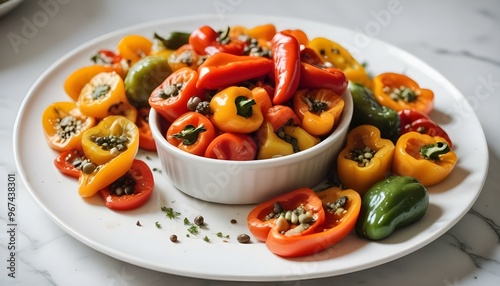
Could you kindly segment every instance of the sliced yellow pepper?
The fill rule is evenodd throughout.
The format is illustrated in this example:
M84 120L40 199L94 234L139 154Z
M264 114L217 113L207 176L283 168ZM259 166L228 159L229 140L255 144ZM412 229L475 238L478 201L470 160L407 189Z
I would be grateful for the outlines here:
M375 183L383 179L391 171L392 161L394 154L395 147L391 140L381 138L379 129L371 125L361 125L351 130L348 134L346 146L339 154L337 160L337 171L339 179L343 185L356 191L362 195Z
M290 143L288 143L280 138L278 136L274 131L273 127L269 122L265 121L262 125L257 132L257 138L259 149L257 156L258 159L268 159L276 157L284 156L289 155L294 153L294 149Z
M322 140L318 137L312 135L302 128L298 126L289 125L285 125L283 128L284 137L285 141L289 142L289 140L294 142L290 142L294 148L294 152L302 151L311 148L317 144ZM280 137L280 133L278 130L278 136Z

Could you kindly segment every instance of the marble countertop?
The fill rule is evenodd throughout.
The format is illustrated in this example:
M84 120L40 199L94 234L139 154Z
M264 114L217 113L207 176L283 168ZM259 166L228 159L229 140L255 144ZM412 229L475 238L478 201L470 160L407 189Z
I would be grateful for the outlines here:
M383 0L369 1L272 1L213 0L205 1L118 1L39 0L22 2L19 6L0 18L0 125L0 174L2 189L0 200L2 230L0 234L0 285L254 285L249 282L212 281L161 273L117 260L94 250L64 232L34 203L19 178L17 196L17 249L16 278L8 277L8 247L9 239L5 193L8 176L17 172L13 153L12 133L17 112L29 88L45 70L61 57L80 45L100 35L125 27L153 20L197 14L228 15L264 13L274 15L309 19L353 29L363 29L375 24L372 36L406 50L434 67L462 92L478 116L489 144L489 170L482 192L469 212L447 232L426 246L404 257L373 268L333 277L308 280L266 282L261 285L496 285L500 280L500 135L498 125L500 118L500 36L500 2L494 0L462 1L443 0L439 1ZM383 13L392 9L398 13Z

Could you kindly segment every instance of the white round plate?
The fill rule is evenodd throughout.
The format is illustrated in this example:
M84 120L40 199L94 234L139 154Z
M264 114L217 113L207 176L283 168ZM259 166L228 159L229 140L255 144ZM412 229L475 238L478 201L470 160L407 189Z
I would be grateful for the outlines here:
M426 245L450 229L470 208L480 193L487 172L488 158L486 141L479 121L462 94L441 75L427 64L398 48L349 30L325 24L295 19L260 16L214 17L206 16L159 21L124 29L98 38L76 49L57 62L40 77L29 91L23 103L16 121L14 139L15 158L21 175L33 199L66 232L90 247L115 258L153 270L185 276L209 279L249 281L286 281L333 276L373 267L404 256ZM360 62L368 62L368 70L374 74L388 71L403 72L414 78L421 86L432 89L436 93L435 108L431 115L449 134L453 141L459 161L450 177L438 185L430 188L430 206L425 216L417 223L398 231L384 241L372 242L358 238L352 233L340 243L318 254L296 259L283 259L270 253L264 244L253 239L251 244L239 244L236 239L239 234L247 233L246 216L253 206L211 204L191 198L175 189L161 173L161 166L155 153L140 152L139 158L144 159L154 171L156 183L154 195L148 203L139 209L127 212L115 212L106 208L99 196L83 200L77 193L77 181L60 174L52 165L56 154L45 143L40 117L44 109L52 102L70 100L63 90L63 82L72 71L90 63L90 57L101 48L114 49L122 36L134 33L152 37L153 33L166 34L172 31L191 31L205 24L218 29L237 24L249 27L272 22L279 29L303 29L311 37L322 36L344 44ZM198 235L187 236L189 227L183 224L184 217L192 222L196 215L203 215L208 226L200 230ZM163 205L181 213L179 219L170 219L160 210ZM169 239L170 234L176 234L180 242L172 243ZM230 237L224 238L216 236L219 232ZM232 224L230 219L236 219L238 223ZM161 229L154 225L159 222Z

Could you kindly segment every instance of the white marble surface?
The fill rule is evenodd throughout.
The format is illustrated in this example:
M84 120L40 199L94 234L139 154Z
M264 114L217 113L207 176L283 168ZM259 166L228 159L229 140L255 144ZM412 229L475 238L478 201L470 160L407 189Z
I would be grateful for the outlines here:
M0 163L1 192L0 199L0 262L0 285L253 285L248 282L242 283L202 280L156 272L116 260L87 247L64 232L46 216L30 197L18 176L17 199L16 278L8 278L8 247L9 239L6 210L6 187L8 175L17 172L13 154L12 130L18 109L28 89L53 62L79 45L100 35L128 26L152 20L200 13L218 15L263 13L310 19L354 29L364 29L370 23L379 23L379 28L373 36L404 49L430 64L452 82L466 97L479 117L489 145L490 167L483 191L470 211L448 232L423 248L400 259L369 269L335 277L297 281L260 283L267 285L498 285L500 278L500 133L498 128L500 101L500 1L431 1L391 0L369 1L246 1L239 0L177 1L129 1L28 0L0 19L0 148L2 152ZM398 5L398 12L385 19L379 19L380 11L388 10L393 5ZM24 35L22 42L13 45L8 33ZM27 21L38 23L32 31L25 27Z

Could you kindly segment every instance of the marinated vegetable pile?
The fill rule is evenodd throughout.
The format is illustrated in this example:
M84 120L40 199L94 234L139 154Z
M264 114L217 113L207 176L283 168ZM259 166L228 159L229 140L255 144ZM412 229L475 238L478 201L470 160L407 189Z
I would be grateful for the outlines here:
M343 46L327 38L319 37L311 39L300 29L277 30L273 23L253 27L233 26L218 31L207 25L190 32L178 31L166 35L156 33L150 38L139 35L127 35L118 42L115 50L100 49L91 59L93 63L75 70L63 83L69 101L52 103L42 115L42 124L49 147L59 153L53 162L59 171L79 180L78 192L83 198L100 194L109 208L116 210L127 210L139 207L150 198L154 188L154 180L150 168L136 157L139 148L154 152L156 148L149 126L148 117L151 108L160 113L166 141L183 151L199 156L221 160L245 160L268 159L293 154L312 147L334 132L344 108L344 93L348 88L353 99L354 111L346 143L332 169L336 176L335 187L316 192L308 188L297 189L257 206L248 215L248 227L254 237L265 242L273 253L286 257L302 256L318 252L338 242L354 230L361 237L376 240L383 239L399 228L417 221L425 215L429 200L426 187L437 184L449 175L457 162L450 136L428 116L433 108L434 94L431 90L420 87L416 81L404 74L388 72L371 77L366 70Z

